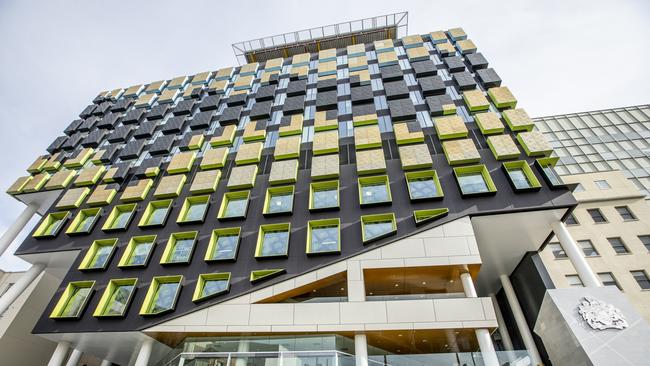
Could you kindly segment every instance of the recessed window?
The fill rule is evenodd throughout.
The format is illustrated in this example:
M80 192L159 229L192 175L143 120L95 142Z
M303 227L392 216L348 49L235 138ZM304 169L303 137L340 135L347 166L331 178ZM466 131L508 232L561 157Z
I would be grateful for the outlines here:
M125 279L111 280L103 294L97 307L93 315L96 317L120 317L124 316L135 291L135 286L137 282L137 278L129 278Z
M72 282L68 284L62 295L50 316L52 318L79 318L81 315L87 303L93 288L95 281L79 281L77 282Z
M613 237L611 238L607 238L608 241L614 250L617 254L628 254L629 252L627 248L620 237Z
M650 252L650 235L642 235L638 236L639 239L649 252Z
M137 206L134 202L131 204L126 204L115 206L109 215L102 229L104 231L111 231L126 230L135 214Z
M569 286L572 287L584 287L584 286L581 280L578 275L567 275L565 276Z
M337 217L333 219L329 219L310 221L308 227L306 251L307 254L321 254L340 253L340 221Z
M161 260L161 264L186 264L190 262L198 233L197 231L174 233L170 236Z
M245 218L249 201L250 191L239 191L235 192L228 192L224 194L223 198L218 215L218 219L230 219Z
M595 223L602 223L607 222L607 220L599 209L595 208L596 209L587 209L587 211L590 215L592 219Z
M362 233L362 237L364 244L377 240L396 233L397 230L395 216L392 212L387 214L366 215L361 217Z
M87 234L91 232L99 217L101 213L101 208L92 208L80 210L76 217L73 220L65 234L72 235L76 235Z
M541 185L535 176L532 170L526 161L516 161L503 164L504 171L505 170L510 182L515 191L527 191L540 189Z
M201 274L198 279L192 301L197 302L228 292L230 288L230 281L231 275L228 271L227 273L219 273Z
M115 248L118 238L110 239L95 240L86 254L79 267L79 270L101 270L106 268L115 250Z
M222 228L213 230L206 254L205 259L207 261L215 261L236 260L240 238L240 227L235 227L233 228Z
M286 269L264 269L262 270L257 270L251 271L250 276L250 282L254 284L280 275L286 273Z
M574 213L572 213L568 215L565 221L565 224L568 225L579 225L579 223L573 214Z
M422 225L438 219L448 215L450 209L446 208L437 208L433 209L414 210L413 215L416 226Z
M550 158L542 158L536 160L536 165L543 175L543 177L547 184L552 188L565 187L564 183L554 168L554 167L559 159L558 157L554 157Z
M597 180L593 182L597 185L596 186L601 190L604 190L611 189L611 187L606 180Z
M170 211L171 211L172 199L167 200L153 201L148 204L140 221L138 224L139 227L157 227L164 226Z
M645 271L641 270L636 270L638 271L630 271L633 277L641 288L643 290L650 290L650 280L648 276Z
M441 198L444 196L437 174L435 170L411 172L405 173L409 195L412 201L419 200Z
M587 257L592 257L599 256L599 254L594 247L591 241L589 240L578 240L577 243L581 248L586 258Z
M392 201L388 176L380 176L359 178L358 180L360 203L362 205L371 205L375 204L388 203Z
M556 259L560 259L567 258L567 256L560 244L561 243L554 242L556 243L549 243L548 246L551 251L553 255Z
M176 276L154 277L148 290L143 304L140 311L140 315L156 315L168 312L174 310L180 289L183 276Z
M261 225L259 231L257 244L255 254L255 258L263 258L284 257L288 256L288 252L290 232L290 223L285 223L283 224L277 224Z
M635 216L627 206L617 206L619 207L615 207L617 211L623 220L626 221L636 220Z
M203 222L209 206L210 196L195 196L186 198L179 214L177 221L177 223L198 223Z
M148 235L146 236L139 236L131 238L127 246L125 251L120 260L118 267L143 267L147 265L152 252L152 250L155 245L156 235Z
M603 285L604 286L616 286L619 290L623 290L622 289L611 272L602 272L604 273L599 273L597 274L599 278Z
M41 223L33 234L33 237L38 238L51 238L56 236L62 227L66 220L70 217L70 213L67 211L63 212L57 212L48 214L45 218Z
M496 187L493 182L486 167L483 165L473 166L454 168L454 172L460 189L463 196L479 195L492 193L496 193Z
M310 188L310 193L309 210L314 210L339 209L339 181L327 181L325 182L319 182L311 183Z
M291 213L293 209L294 191L294 186L284 186L282 187L272 187L267 189L263 212L264 215L270 215L286 213Z

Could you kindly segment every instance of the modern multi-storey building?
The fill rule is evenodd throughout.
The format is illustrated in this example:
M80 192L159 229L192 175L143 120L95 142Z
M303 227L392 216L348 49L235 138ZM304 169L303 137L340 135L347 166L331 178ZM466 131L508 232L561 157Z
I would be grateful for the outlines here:
M461 28L406 36L406 14L396 14L236 44L235 51L244 64L101 92L7 191L28 206L0 241L1 253L35 212L44 217L15 253L34 265L0 300L0 304L10 304L43 271L60 279L60 284L36 321L33 333L57 343L48 365L77 365L82 354L94 355L105 365L334 365L539 364L549 359L619 357L615 352L602 351L594 357L582 334L573 332L574 342L544 350L544 343L558 339L557 332L574 331L573 321L558 329L562 316L546 314L550 307L574 306L587 291L609 297L630 321L630 327L613 334L633 348L646 339L646 324L616 296L615 289L601 287L563 223L577 203L568 188L556 175L550 146L494 70ZM535 253L556 233L588 288L554 293ZM590 335L591 345L610 336L609 332ZM636 353L626 359L642 360Z

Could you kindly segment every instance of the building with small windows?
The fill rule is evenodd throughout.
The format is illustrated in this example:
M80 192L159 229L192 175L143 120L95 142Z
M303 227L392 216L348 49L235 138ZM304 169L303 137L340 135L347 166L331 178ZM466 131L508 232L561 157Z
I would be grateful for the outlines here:
M102 90L26 170L6 192L27 206L0 240L0 255L35 213L42 219L14 253L33 265L0 299L0 314L40 275L56 277L56 284L32 320L32 334L56 344L47 365L79 365L83 356L87 365L237 365L508 365L642 363L647 357L621 349L593 352L599 341L609 342L610 333L588 334L576 325L574 310L589 295L616 305L631 325L614 333L624 346L639 349L650 342L650 328L614 287L601 285L609 278L593 271L579 250L596 253L600 243L575 242L564 223L578 203L554 168L558 160L543 133L534 130L534 122L462 28L408 34L406 13L398 13L233 44L240 65L188 71L188 75ZM555 289L537 252L556 235L586 288ZM623 215L641 215L631 203ZM638 280L640 267L633 267L629 275ZM623 290L628 285L613 271ZM574 339L557 347L556 339Z

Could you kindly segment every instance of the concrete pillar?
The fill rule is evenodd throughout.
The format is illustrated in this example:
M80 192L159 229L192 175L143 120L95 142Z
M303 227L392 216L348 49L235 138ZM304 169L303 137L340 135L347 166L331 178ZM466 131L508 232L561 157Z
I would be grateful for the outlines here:
M48 366L62 366L66 358L68 351L70 347L70 343L63 341L58 343L56 348L51 357L50 361L48 362Z
M367 342L367 338L365 334L361 333L357 333L354 337L355 347L355 366L368 366L368 357Z
M237 351L239 353L244 353L249 352L250 348L250 341L248 340L240 340ZM237 355L237 360L236 358L235 366L246 366L248 362L248 360L247 356Z
M572 237L563 222L557 221L552 224L552 229L559 241L563 249L576 270L578 275L585 287L601 287L602 284L597 276L590 267L585 258L581 249Z
M491 293L490 297L491 297L498 325L498 330L502 340L504 347L507 351L513 351L513 347L512 342L501 311L497 300L495 295Z
M473 281L469 272L464 272L460 274L460 277L466 297L473 297L471 298L477 297L477 295Z
M9 288L5 294L0 297L0 315L4 313L8 308L25 290L36 278L45 268L45 264L34 264L29 270L25 272L15 284Z
M454 329L445 329L445 333L447 341L447 345L448 345L450 351L454 353L459 353L460 351L457 340L456 333Z
M364 279L364 274L359 261L351 261L348 265L347 288L348 302L361 302L366 301L366 293Z
M476 329L475 332L481 353L485 366L499 366L499 364L494 346L488 329ZM461 272L460 277L466 297L470 298L474 298L478 297L472 278L469 272Z
M515 293L509 278L507 275L500 275L500 280L510 308L513 314L516 324L525 346L531 358L533 365L541 365L542 361L531 333Z
M82 352L77 349L73 349L73 350L70 355L66 364L66 366L77 366L81 358L82 354Z
M148 338L141 344L134 366L148 366L153 346L153 339Z
M106 360L102 360L101 364L99 365L102 366L112 366L113 363L110 361Z
M30 203L16 219L0 238L0 256L4 254L7 249L30 220L37 211L39 206L38 204L34 203Z

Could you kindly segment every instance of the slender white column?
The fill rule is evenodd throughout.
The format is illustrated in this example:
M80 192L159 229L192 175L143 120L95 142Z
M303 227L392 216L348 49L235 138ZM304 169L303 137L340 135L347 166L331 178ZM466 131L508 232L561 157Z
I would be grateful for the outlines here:
M51 357L50 361L48 362L48 366L62 366L64 362L70 347L70 343L63 341L58 343L56 348Z
M102 360L101 364L99 365L102 366L111 366L112 364L112 362L107 360Z
M495 295L491 293L490 297L491 297L498 325L498 330L502 340L504 346L507 351L513 351L513 347L512 342L501 311L497 300Z
M475 332L484 363L487 366L499 366L499 364L489 330L487 329L476 329ZM470 298L474 298L478 297L471 275L467 272L462 272L460 277L466 297Z
M135 362L134 366L148 366L150 356L152 351L153 345L153 340L151 339L147 339L141 344L137 358Z
M368 366L368 357L367 342L367 338L365 334L361 333L357 333L354 337L355 345L355 366Z
M15 284L9 288L5 294L0 297L0 315L2 315L8 308L24 291L45 268L44 264L34 264L29 270L25 272Z
M66 364L66 366L77 366L80 360L82 355L81 351L77 349L73 349L73 350L70 355Z
M472 279L470 273L466 272L460 274L460 277L466 297L473 297L471 298L477 297L477 293Z
M538 351L535 343L517 298L509 278L508 276L502 274L500 277L501 283L509 305L514 317L520 334L527 350L530 355L533 365L538 365L542 364L541 358Z
M6 250L11 244L37 211L39 206L39 205L35 203L31 203L27 205L23 211L0 238L0 256L3 255Z
M600 281L587 262L582 251L570 234L563 222L557 221L552 224L552 229L557 237L563 249L576 270L578 275L583 283L585 287L601 287L602 285Z
M250 342L247 340L240 340L237 351L239 353L244 353L249 352L250 348ZM237 366L246 366L249 359L245 356L238 355L235 364Z

